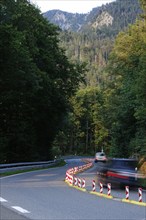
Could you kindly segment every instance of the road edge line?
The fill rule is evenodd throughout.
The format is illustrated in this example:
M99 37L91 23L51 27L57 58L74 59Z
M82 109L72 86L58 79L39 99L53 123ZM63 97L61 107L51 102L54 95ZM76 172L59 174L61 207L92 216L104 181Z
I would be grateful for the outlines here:
M111 196L105 195L107 194L102 194L97 192L91 191L88 192L91 194L92 194L102 197L110 199L113 199L113 196L109 195Z
M146 203L142 202L140 202L133 200L129 200L123 199L120 201L133 204L141 206L145 206L146 208Z

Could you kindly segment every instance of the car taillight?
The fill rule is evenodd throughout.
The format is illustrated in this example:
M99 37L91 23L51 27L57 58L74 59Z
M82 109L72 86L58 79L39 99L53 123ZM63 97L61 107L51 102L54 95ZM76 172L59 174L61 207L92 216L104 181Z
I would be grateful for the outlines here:
M108 177L114 177L118 178L127 179L129 178L128 175L123 174L125 173L120 173L108 171L107 174Z

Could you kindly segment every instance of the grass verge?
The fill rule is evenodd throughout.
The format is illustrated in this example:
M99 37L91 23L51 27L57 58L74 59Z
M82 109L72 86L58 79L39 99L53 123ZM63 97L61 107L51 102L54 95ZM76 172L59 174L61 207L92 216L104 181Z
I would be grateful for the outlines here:
M16 174L28 172L39 170L43 170L56 167L61 167L65 165L67 163L63 160L61 160L56 163L57 164L48 165L48 167L43 167L37 168L33 167L35 168L25 169L22 168L21 170L9 171L2 173L0 173L0 177L2 177Z

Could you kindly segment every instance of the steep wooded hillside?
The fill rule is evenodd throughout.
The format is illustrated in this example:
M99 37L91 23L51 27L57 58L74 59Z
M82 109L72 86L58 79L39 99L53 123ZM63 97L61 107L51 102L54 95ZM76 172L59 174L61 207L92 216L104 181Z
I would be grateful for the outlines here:
M45 13L42 15L45 17L51 22L57 25L61 28L60 38L60 42L61 46L65 49L67 57L74 61L87 63L88 70L86 78L86 84L92 86L103 86L106 79L106 76L104 72L104 68L107 63L109 55L113 46L114 40L118 33L128 28L129 24L133 24L138 17L141 12L141 9L138 0L117 0L113 2L99 7L93 8L90 13L84 14L73 13L69 13L58 10L52 10Z
M42 15L45 17L51 22L57 25L63 30L65 30L77 32L81 32L85 31L87 32L92 30L97 31L98 34L102 32L101 36L106 35L117 34L119 31L126 27L130 24L134 23L136 18L139 14L141 11L140 7L139 2L138 0L117 0L115 1L107 4L100 7L93 8L90 13L84 14L74 13L70 13L59 10L52 10L48 11Z

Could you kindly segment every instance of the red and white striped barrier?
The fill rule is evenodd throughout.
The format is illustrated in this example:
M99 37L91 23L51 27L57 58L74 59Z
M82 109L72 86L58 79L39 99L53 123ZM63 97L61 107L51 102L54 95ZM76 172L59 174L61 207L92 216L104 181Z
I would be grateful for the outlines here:
M66 175L65 182L66 180L69 184L73 185L74 184L74 180L73 175L83 171L93 166L93 163L88 161L88 163L84 165L77 167L71 168L66 171ZM80 181L79 185L81 185L81 183ZM78 180L76 181L78 182ZM76 184L78 185L78 183ZM79 186L81 187L83 186Z
M68 181L68 173L66 171L66 176L65 180Z
M70 184L73 185L73 176L71 174L70 180Z
M67 170L66 172L66 176L65 181L67 181L70 185L79 186L77 187L81 188L85 189L85 179L81 179L73 176L73 174L75 174L86 169L90 168L92 165L92 163L90 163L79 167L75 167ZM139 203L140 202L142 202L142 188L138 188ZM126 200L129 200L129 186L125 186ZM107 195L110 196L111 196L111 185L109 182L107 185L108 190ZM92 191L94 192L96 191L95 180L93 180L92 183ZM103 191L103 185L100 181L100 192L102 195Z
M69 183L70 179L70 175L67 171L66 175L66 179Z
M103 185L100 181L100 193L103 193Z
M85 179L82 179L82 188L85 189Z
M69 177L69 182L72 186L73 182L73 176L71 174Z
M81 180L82 179L78 178L78 187L81 188Z
M139 202L142 202L142 188L138 188L139 200Z
M129 186L125 186L126 198L127 201L129 198Z
M71 175L67 172L66 173L66 181L68 181L72 186L73 182L73 176Z
M74 167L74 174L78 172L78 167Z
M78 181L77 177L74 177L74 185L77 186L78 185Z
M108 191L107 195L108 194L109 197L111 194L111 184L109 182L107 185Z
M92 183L92 191L94 192L96 189L95 184L95 180L93 180Z

